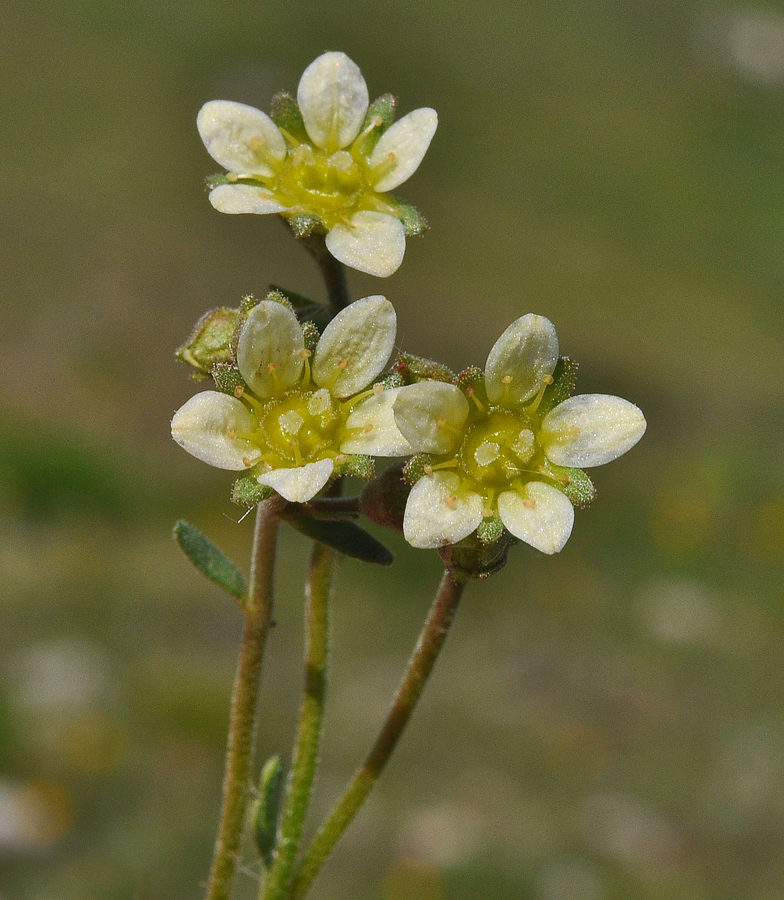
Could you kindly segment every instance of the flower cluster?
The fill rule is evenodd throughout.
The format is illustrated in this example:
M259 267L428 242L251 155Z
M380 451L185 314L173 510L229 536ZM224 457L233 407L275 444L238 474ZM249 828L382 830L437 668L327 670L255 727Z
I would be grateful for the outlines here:
M615 396L592 394L572 396L576 365L561 355L555 328L547 318L528 313L507 328L489 352L484 371L473 367L456 376L440 364L401 355L391 373L384 375L396 339L396 315L391 303L379 294L356 301L331 318L328 309L274 289L263 302L248 298L239 310L220 308L204 316L179 356L203 377L211 373L219 389L194 395L172 418L172 435L188 453L216 467L240 472L233 499L250 506L275 492L294 504L310 501L333 479L346 473L373 478L373 457L407 457L403 480L382 478L363 497L379 497L379 523L401 525L407 541L416 548L443 548L442 556L469 547L488 572L503 549L516 538L549 555L561 550L572 532L575 508L589 504L595 492L584 468L607 464L634 446L644 433L647 421L636 405ZM198 113L198 130L210 155L229 171L210 180L212 206L225 213L277 213L288 219L296 235L323 234L322 245L340 262L375 276L390 276L402 264L406 236L425 228L416 210L387 194L416 171L434 135L438 118L431 108L416 109L394 124L394 99L387 94L370 105L366 83L358 67L343 53L327 52L308 65L299 83L296 100L284 93L275 97L271 116L238 102L211 101Z
M356 64L341 52L327 52L308 65L300 80L296 99L279 94L272 117L255 108L236 102L219 100L206 103L198 114L197 126L208 153L229 172L215 183L209 197L213 207L224 213L280 214L299 223L301 232L316 228L326 233L326 246L333 256L348 266L382 278L396 272L404 257L406 233L420 233L426 226L414 209L387 195L415 173L437 128L437 113L428 107L415 110L393 124L394 100L388 94L371 105L365 80Z

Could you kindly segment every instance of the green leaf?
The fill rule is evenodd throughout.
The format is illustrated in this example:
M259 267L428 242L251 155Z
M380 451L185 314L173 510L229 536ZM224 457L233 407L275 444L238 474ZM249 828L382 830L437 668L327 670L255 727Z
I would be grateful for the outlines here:
M392 553L380 542L361 527L352 522L321 520L302 515L288 515L284 513L284 517L289 524L305 536L331 547L344 555L363 561L386 566L391 565L393 561Z
M251 808L251 826L255 845L267 869L271 864L276 842L276 835L283 779L283 770L280 757L275 755L266 762L261 772L259 784L259 794Z
M284 296L290 302L299 322L312 321L322 333L333 317L328 307L304 297L287 289L271 284L269 289Z
M242 602L247 596L247 587L244 577L237 567L225 556L221 550L196 528L182 519L174 525L173 536L185 554L202 574L225 589L229 594Z

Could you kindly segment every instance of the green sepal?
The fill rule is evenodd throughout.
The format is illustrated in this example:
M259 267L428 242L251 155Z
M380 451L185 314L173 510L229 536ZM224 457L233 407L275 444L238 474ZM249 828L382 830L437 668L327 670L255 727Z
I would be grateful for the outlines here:
M574 390L578 364L569 357L560 357L553 373L553 382L545 391L536 414L542 419L552 409L570 397Z
M216 386L221 393L237 397L244 391L247 387L236 365L232 362L216 363L212 368L212 376ZM241 389L238 394L238 388Z
M312 353L315 351L320 335L319 329L313 322L308 320L301 323L301 326L305 348Z
M258 794L251 807L251 829L255 845L266 868L271 866L277 838L277 830L283 781L283 769L280 757L275 755L266 762L260 774Z
M483 518L476 530L477 537L482 544L487 545L495 543L503 535L504 527L499 515L496 511L492 517Z
M204 180L205 188L208 193L215 189L216 187L224 185L237 183L236 180L231 180L228 178L226 173L217 173L206 177Z
M281 91L272 97L270 117L278 127L300 143L311 143L305 127L301 111L295 98L285 91Z
M225 307L218 307L207 312L199 318L186 342L175 353L176 357L197 370L197 377L209 376L213 364L231 361L230 341L236 325L238 310Z
M264 298L266 301L278 303L296 314L296 311L287 293L270 285L270 289Z
M486 394L484 374L480 368L475 366L471 366L458 373L455 379L455 384L468 396L475 392L479 395L479 399L485 404L489 405Z
M458 582L483 579L495 574L506 565L509 548L517 543L517 539L504 530L498 539L493 544L483 544L475 533L455 544L446 546L438 549L438 553L454 579Z
M402 533L405 510L411 487L403 478L404 463L400 461L390 466L379 476L363 487L359 496L360 506L364 515L376 524L393 529Z
M287 289L282 288L276 285L270 285L270 289L286 297L289 302L299 321L303 323L308 321L313 322L321 332L334 317L328 307L304 297Z
M253 295L247 295L242 298L238 311L236 324L230 340L231 357L236 363L237 346L242 329L252 309L261 302Z
M259 484L257 480L258 470L246 470L235 480L232 491L232 501L240 506L251 507L271 497L276 493L273 488L267 485Z
M382 134L393 124L396 112L396 98L390 94L384 94L372 102L368 108L359 136L355 144L356 149L366 158L371 155Z
M327 229L319 217L312 213L302 213L285 217L296 238L304 238L309 236L314 233L321 234L327 234Z
M543 470L552 476L556 482L555 486L565 494L575 507L584 508L591 504L596 495L596 490L591 478L583 469L557 466L548 460Z
M392 565L393 555L382 543L354 522L346 521L330 521L312 518L304 515L293 515L283 512L283 518L295 529L307 537L331 547L344 555L358 560L385 566Z
M373 458L369 456L360 454L340 454L344 458L337 457L333 471L333 477L346 476L353 476L361 479L365 481L370 481L375 476L375 464Z
M456 376L447 366L435 361L420 357L407 353L401 353L395 362L394 369L402 378L404 384L408 385L424 381L439 381L454 384Z
M173 535L179 546L194 565L203 575L223 588L243 605L247 595L247 586L244 577L238 568L225 556L221 550L196 528L183 520L179 520L174 526Z
M402 376L396 371L391 371L384 375L383 377L376 379L375 383L381 384L384 390L405 386L406 383Z
M407 236L418 236L423 234L428 231L430 226L424 216L418 211L416 207L409 203L391 195L385 195L385 202L394 209L394 215L400 220L404 227Z
M424 475L432 474L432 465L437 461L438 457L434 455L426 453L421 453L412 457L405 465L402 471L402 476L406 483L413 487Z

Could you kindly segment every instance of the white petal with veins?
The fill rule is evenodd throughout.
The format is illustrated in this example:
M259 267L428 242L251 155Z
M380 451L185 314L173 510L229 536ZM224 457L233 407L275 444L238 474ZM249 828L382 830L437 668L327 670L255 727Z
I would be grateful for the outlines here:
M642 412L637 406L619 397L597 394L572 396L552 409L543 419L539 435L539 440L548 458L557 465L585 468L602 465L615 459L633 447L644 434L647 424Z
M201 109L197 117L197 128L208 152L218 163L231 172L241 176L254 176L271 177L275 174L274 163L284 161L287 152L284 138L272 119L260 110L242 103L221 100L207 102Z
M527 314L510 325L495 343L488 356L485 370L486 388L490 402L509 408L528 402L534 398L542 386L544 377L552 375L558 360L559 346L555 328L547 318L533 314Z
M393 405L400 389L396 388L386 390L363 401L349 416L346 422L346 428L357 432L343 441L340 448L342 453L363 454L385 457L399 457L413 455L415 451L401 433L396 424L393 412Z
M214 391L205 391L190 398L174 415L171 425L172 436L179 445L196 458L218 468L233 470L243 470L260 458L261 454L259 447L249 441L232 435L252 432L254 428L253 417L241 401L236 398Z
M431 549L462 540L474 531L482 520L483 499L479 494L463 488L459 477L455 473L439 471L430 476L424 476L413 487L408 499L404 516L404 537L414 548Z
M274 301L261 301L250 313L242 328L237 347L237 364L243 378L250 388L262 399L270 398L278 387L281 391L292 387L299 378L304 364L301 353L304 348L304 341L301 328L293 312L281 304Z
M333 152L351 144L359 133L368 107L368 90L360 69L347 55L341 52L328 52L321 55L306 68L299 82L297 97L307 132L314 144L320 148Z
M359 211L352 216L348 224L339 224L333 227L326 236L326 245L331 254L337 259L350 267L377 277L388 277L396 271L402 262L405 251L405 230L401 222L390 214L372 211Z
M420 108L408 114L390 127L379 140L369 160L371 170L380 165L386 164L381 175L374 185L374 189L379 192L391 191L409 178L419 166L435 133L438 119L435 110L428 108Z
M291 502L306 502L311 499L325 486L331 475L335 465L331 459L326 459L293 468L276 469L257 477L258 483L270 486L285 499Z
M374 295L354 302L340 312L327 326L319 341L314 355L312 369L313 379L319 386L329 389L333 396L343 398L359 392L369 384L384 368L394 347L396 332L396 315L392 305L383 295Z
M558 552L562 549L571 534L574 518L574 508L566 496L556 488L544 483L534 481L526 484L520 493L514 490L502 492L498 498L498 511L503 524L511 534L544 553L551 554Z
M228 214L272 214L284 211L288 208L280 204L271 192L263 188L247 184L225 184L218 186L211 191L208 196L209 201L216 210Z
M394 415L399 429L417 452L425 452L439 455L448 453L455 448L462 436L462 429L469 415L469 404L462 391L454 385L437 381L425 381L401 388L394 406Z

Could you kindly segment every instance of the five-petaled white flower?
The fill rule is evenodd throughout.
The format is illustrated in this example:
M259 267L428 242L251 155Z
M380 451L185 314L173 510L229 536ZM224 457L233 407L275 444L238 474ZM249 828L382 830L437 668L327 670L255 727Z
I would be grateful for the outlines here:
M197 120L198 130L210 155L229 171L229 183L214 187L209 196L213 207L225 213L281 214L286 217L314 213L327 231L326 246L333 256L350 267L384 278L399 268L405 252L405 230L394 205L384 196L411 176L418 167L435 132L438 118L434 110L420 107L389 127L376 142L363 140L367 134L382 127L381 118L365 122L369 99L366 83L357 65L342 52L325 52L304 71L296 94L308 140L301 140L278 127L270 117L256 108L230 101L210 101L202 107Z
M558 339L553 324L543 317L531 314L519 318L500 336L487 357L482 398L473 387L464 392L454 384L428 380L399 389L392 409L399 429L417 451L437 457L410 491L404 518L404 536L416 548L433 548L460 541L497 513L504 527L514 536L549 555L562 549L572 531L574 515L572 503L562 490L570 477L561 467L580 468L606 464L630 449L642 437L647 424L638 406L615 396L592 394L569 397L546 411L538 411L559 359Z
M327 326L312 355L305 345L302 328L292 310L275 300L264 300L251 310L241 330L236 351L237 367L249 390L238 389L235 396L209 390L193 396L174 415L171 426L174 439L193 456L218 468L240 471L253 467L259 484L269 486L290 502L310 501L327 483L336 467L349 454L402 457L413 451L395 425L392 408L398 389L383 391L381 384L370 386L386 365L393 348L396 334L396 316L391 303L379 294L357 301L340 312Z

